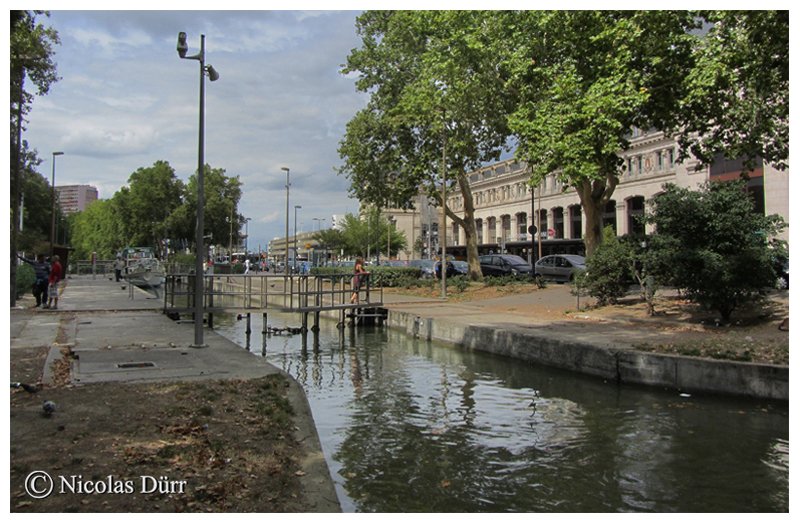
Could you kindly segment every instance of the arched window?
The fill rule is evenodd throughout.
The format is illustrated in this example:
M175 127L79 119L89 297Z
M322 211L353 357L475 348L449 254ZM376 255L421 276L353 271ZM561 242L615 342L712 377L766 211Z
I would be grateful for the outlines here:
M643 234L645 231L645 226L640 219L644 216L645 200L643 196L635 196L627 200L628 232L634 234Z
M569 207L569 212L571 224L571 239L578 239L582 238L582 210L580 205L573 205Z
M557 207L553 209L553 225L552 229L556 232L555 233L553 238L558 239L564 239L564 224L563 207Z
M616 234L617 230L616 209L616 200L610 200L607 204L604 211L603 218L603 227L612 226Z

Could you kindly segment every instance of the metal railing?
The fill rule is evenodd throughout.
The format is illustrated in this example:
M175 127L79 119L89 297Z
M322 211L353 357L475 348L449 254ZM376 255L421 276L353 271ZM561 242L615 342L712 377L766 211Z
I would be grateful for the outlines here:
M359 302L351 305L350 300L354 291L351 284L354 274L339 274L291 275L293 276L263 274L245 275L204 275L203 309L207 312L251 312L273 310L308 312L381 306L383 301L383 287L373 285L369 274L361 275L362 281L359 292ZM163 292L165 311L192 312L195 306L194 274L166 274Z

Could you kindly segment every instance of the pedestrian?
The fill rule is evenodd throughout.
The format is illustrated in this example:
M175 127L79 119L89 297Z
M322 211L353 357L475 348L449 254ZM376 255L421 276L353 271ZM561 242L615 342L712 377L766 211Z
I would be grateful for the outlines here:
M36 307L40 307L47 308L48 294L48 280L50 271L50 267L45 260L45 254L39 254L36 260L27 259L18 254L17 256L23 261L32 265L35 273L35 282L33 288L33 294L36 300Z
M50 271L49 280L49 291L48 308L53 309L57 309L58 299L58 285L61 279L62 269L59 256L55 255L51 258L53 263Z
M120 254L118 254L117 259L114 264L115 273L116 277L116 282L120 282L122 278L122 271L125 265L122 259Z
M248 274L250 269L250 261L249 259L245 259L244 265L245 269L244 274Z
M364 262L362 257L357 257L354 266L354 275L352 281L352 286L351 286L354 291L350 303L353 304L358 303L358 296L361 285L365 275L369 275L369 272L364 270L363 265Z

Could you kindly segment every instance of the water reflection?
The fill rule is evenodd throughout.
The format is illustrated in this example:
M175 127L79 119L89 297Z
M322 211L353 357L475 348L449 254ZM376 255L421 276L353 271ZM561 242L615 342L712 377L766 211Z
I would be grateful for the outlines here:
M616 511L695 512L788 511L788 405L703 397L682 398L673 392L618 386L600 380L533 366L517 361L410 338L399 332L381 328L337 329L332 322L323 324L319 333L266 338L266 359L293 375L306 389L331 472L345 511L374 512L426 511L467 512L496 511ZM221 318L216 329L242 345L245 341L243 322ZM297 323L295 316L281 319L290 326Z

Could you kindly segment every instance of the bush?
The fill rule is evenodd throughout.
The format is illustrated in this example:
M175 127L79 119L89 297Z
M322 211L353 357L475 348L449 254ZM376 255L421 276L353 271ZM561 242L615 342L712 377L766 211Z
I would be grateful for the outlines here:
M588 274L586 278L586 286L589 295L597 299L598 305L603 306L616 303L618 299L624 295L629 287L631 279L630 270L630 253L615 236L612 226L607 226L604 231L604 241L586 261Z
M728 182L707 182L696 192L666 183L663 192L652 199L653 213L647 216L647 221L656 225L662 263L669 271L670 280L691 300L709 309L718 311L724 322L728 322L734 309L757 299L773 286L776 280L773 261L789 255L786 243L776 237L787 225L778 215L764 216L754 211L754 202L747 193L744 180L736 180Z
M17 266L16 300L20 298L26 293L32 293L33 285L35 282L35 272L32 266L28 263Z

